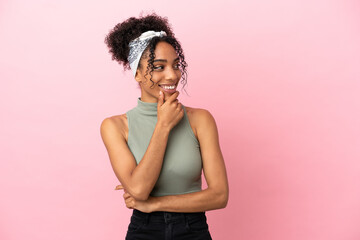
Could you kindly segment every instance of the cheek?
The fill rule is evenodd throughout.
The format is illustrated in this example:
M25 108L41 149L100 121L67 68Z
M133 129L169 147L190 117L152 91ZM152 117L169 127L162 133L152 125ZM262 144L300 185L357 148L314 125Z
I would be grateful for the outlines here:
M151 81L150 79L150 75L147 79L146 82L146 86L151 89L153 89L159 86L158 85L159 80L158 76L155 75L157 74L153 74Z
M144 85L149 86L149 87L153 85L153 81L155 83L157 82L157 78L156 74L153 73L153 74L152 78L149 72L146 76L144 74L143 81ZM151 81L150 79L151 77Z
M154 71L150 82L150 73L149 76L147 78L150 86L154 83L156 86L157 84L161 79L162 78L161 74L158 74L160 73Z
M182 75L182 73L179 69L179 71L177 71L177 77L180 79Z

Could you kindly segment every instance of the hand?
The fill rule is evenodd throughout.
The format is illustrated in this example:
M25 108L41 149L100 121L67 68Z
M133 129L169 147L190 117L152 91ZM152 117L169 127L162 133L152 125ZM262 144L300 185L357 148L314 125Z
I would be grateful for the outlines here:
M117 185L115 188L115 190L119 190L124 189L124 191L126 191L122 185Z
M183 109L180 102L179 103L177 98L179 94L178 90L174 93L164 102L164 93L160 90L159 94L157 110L158 114L158 124L169 129L170 130L181 120L184 114Z
M155 198L150 196L149 197L146 201L137 200L130 195L123 187L122 185L117 185L115 189L115 190L119 190L123 189L124 191L123 197L127 208L132 209L136 209L142 212L149 213L155 211L154 206L155 201L154 203Z
M129 193L125 192L123 195L124 200L127 208L132 209L136 209L142 212L149 213L154 211L153 205L152 203L154 199L153 197L149 196L149 198L148 199L144 201L140 200L137 200L130 195Z

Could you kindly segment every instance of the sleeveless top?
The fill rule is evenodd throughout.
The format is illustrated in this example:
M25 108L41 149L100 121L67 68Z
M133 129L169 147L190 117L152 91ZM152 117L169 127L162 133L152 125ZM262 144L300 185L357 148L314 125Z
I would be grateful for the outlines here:
M182 105L184 112L184 116L170 132L164 156L162 168L158 179L150 195L153 196L159 196L183 194L193 192L201 191L201 182L202 162L199 143L192 130L186 112L185 107ZM157 103L142 102L138 97L138 103L136 107L126 112L129 131L127 144L134 157L138 165L145 153L149 144L157 122Z

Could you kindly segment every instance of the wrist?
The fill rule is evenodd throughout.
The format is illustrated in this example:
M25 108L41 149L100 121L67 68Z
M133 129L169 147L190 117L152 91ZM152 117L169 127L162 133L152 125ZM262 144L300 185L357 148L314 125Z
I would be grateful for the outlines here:
M159 121L158 121L155 126L155 130L160 130L162 132L166 133L170 133L171 129L171 127Z
M150 204L151 212L158 211L160 211L160 200L159 202L157 197L150 197Z

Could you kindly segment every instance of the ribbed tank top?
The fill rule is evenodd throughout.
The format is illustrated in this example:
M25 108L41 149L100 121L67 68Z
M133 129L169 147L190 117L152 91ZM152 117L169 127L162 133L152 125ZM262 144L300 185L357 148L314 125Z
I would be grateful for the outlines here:
M174 195L201 191L201 181L202 163L199 143L194 134L190 125L185 108L182 104L184 112L184 116L179 122L171 131L169 135L164 157L162 168L158 179L150 195L156 196ZM138 97L137 106L126 112L129 130L127 143L131 152L134 156L138 165L145 153L149 144L157 122L157 103L142 102Z

